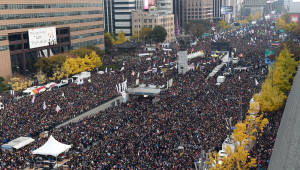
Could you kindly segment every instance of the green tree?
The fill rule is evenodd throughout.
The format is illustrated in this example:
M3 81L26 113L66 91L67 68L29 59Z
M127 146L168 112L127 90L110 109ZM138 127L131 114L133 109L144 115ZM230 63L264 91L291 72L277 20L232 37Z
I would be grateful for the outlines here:
M139 41L138 32L135 30L133 30L133 33L131 37L130 36L130 41L134 41L132 40L136 41Z
M142 41L149 41L151 39L152 33L152 29L148 27L143 27L142 29L141 27L140 34L139 36Z
M128 41L126 37L124 32L122 31L120 31L117 36L117 40L113 43L116 45L122 44L126 42L127 41Z
M231 28L231 27L228 23L227 24L225 20L220 20L218 23L218 28L222 30L227 30Z
M4 82L4 78L2 77L0 77L0 93L1 93L6 90L8 89L8 85Z
M47 76L51 76L53 74L53 70L57 68L62 66L66 59L66 54L60 54L58 55L53 56L46 58L39 58L35 65L34 65L36 69L43 72L47 74Z
M107 31L104 35L105 43L105 47L106 49L110 49L114 43L115 42L114 38L112 34L108 32Z
M70 51L69 53L74 56L77 57L81 57L82 58L91 53L93 50L88 48L83 47L81 48L75 49Z
M189 23L189 28L187 33L193 36L194 37L200 38L203 34L205 31L205 29L201 23L191 23L190 25Z
M156 43L161 43L165 41L167 36L167 32L165 28L161 26L155 26L152 32L152 40Z

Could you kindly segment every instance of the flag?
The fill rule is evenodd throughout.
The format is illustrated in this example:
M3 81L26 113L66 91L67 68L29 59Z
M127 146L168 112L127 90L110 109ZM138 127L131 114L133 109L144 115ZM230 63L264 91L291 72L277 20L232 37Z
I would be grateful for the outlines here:
M255 84L256 86L260 84L259 83L255 77Z
M55 111L58 112L61 110L60 106L58 105L57 104Z
M47 107L45 101L44 101L43 105L43 109L46 110Z
M35 95L33 95L32 102L33 104L35 101Z
M137 79L138 77L139 79L140 74L138 71Z
M105 73L107 73L107 68L106 66Z
M62 97L65 97L64 92L62 93Z
M164 64L165 62L165 57L163 60Z
M123 71L125 69L124 66L123 66L120 71Z

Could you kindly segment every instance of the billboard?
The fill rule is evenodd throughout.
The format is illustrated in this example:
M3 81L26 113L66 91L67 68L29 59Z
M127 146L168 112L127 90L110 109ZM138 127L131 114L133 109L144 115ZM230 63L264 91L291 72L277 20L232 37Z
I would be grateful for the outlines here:
M148 9L152 6L156 6L156 0L144 0L144 10L150 10Z
M232 14L233 12L233 6L222 6L221 9L221 15Z
M299 15L297 14L290 14L290 21L291 23L294 22L298 24L299 22Z
M40 28L30 29L28 30L29 42L30 49L35 48L47 46L54 45L58 44L57 43L56 31L56 27L48 27L46 28Z

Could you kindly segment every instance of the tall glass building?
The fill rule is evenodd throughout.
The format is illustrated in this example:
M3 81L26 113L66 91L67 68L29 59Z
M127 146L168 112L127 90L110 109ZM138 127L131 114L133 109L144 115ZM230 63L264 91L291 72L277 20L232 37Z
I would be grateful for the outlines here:
M101 0L50 0L15 0L11 1L5 0L0 0L0 75L7 79L14 73L28 73L33 70L33 66L39 57L47 57L70 50L86 46L97 46L104 49L103 5Z

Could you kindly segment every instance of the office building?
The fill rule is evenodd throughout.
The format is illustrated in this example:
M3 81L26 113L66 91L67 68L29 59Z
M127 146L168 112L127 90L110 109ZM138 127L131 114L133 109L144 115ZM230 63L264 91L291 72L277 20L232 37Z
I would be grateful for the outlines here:
M113 0L103 0L104 10L103 9L104 13L104 27L105 32L114 32L114 4Z
M213 18L217 19L221 19L222 17L221 10L222 4L222 0L213 0Z
M244 11L248 11L242 15L247 16L249 16L251 14L255 15L253 14L257 13L264 14L264 9L266 5L267 0L244 0L242 4L243 8Z
M183 12L184 23L188 23L191 21L199 20L204 19L212 19L213 15L213 2L210 0L184 0L183 3L184 14Z
M114 0L114 30L113 32L117 34L118 33L122 31L123 32L124 32L127 37L131 36L132 35L131 28L132 30L131 21L131 12L135 10L136 10L136 0Z
M148 27L152 29L156 26L161 26L165 28L167 32L167 36L165 42L173 42L175 39L175 33L174 18L174 14L169 14L157 11L136 11L132 12L132 22L133 30L138 32L139 35L141 29L144 27Z
M13 1L0 1L0 57L0 75L7 79L14 73L29 73L33 70L33 66L39 57L45 57L53 55L73 49L86 46L97 46L104 49L104 42L103 9L102 0L84 0L86 1L76 0L15 0Z
M156 0L156 2L157 10L165 13L173 13L173 0Z

